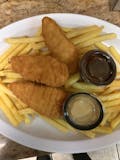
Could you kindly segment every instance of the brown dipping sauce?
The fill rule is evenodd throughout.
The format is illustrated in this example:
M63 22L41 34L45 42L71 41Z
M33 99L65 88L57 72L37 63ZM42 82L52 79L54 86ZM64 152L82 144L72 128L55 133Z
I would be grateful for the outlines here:
M92 50L88 52L82 57L82 58L80 62L80 71L81 77L84 81L93 83L97 85L106 85L111 83L114 79L116 75L116 65L114 61L111 56L104 52L99 50Z

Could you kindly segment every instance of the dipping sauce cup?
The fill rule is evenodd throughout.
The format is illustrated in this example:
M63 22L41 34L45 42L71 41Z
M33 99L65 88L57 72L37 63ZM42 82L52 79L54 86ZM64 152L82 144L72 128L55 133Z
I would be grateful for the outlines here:
M84 55L80 61L80 73L81 77L85 82L92 83L96 85L107 85L111 83L115 78L116 74L116 65L112 57L108 54L107 53L100 50L93 50L89 51Z
M98 126L101 122L103 118L103 109L101 104L99 100L94 96L90 94L86 93L77 93L69 96L65 102L63 107L64 115L65 120L72 126L77 129L82 130L89 130L94 128Z

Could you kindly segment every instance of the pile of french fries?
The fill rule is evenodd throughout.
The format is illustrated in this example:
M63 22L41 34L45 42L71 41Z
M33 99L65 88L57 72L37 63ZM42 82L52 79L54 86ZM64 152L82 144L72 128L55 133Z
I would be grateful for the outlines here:
M11 124L15 127L22 123L29 124L35 116L39 116L49 124L53 126L64 133L71 132L79 134L83 134L93 139L98 133L104 134L108 134L115 130L120 124L120 73L119 69L120 61L120 55L116 49L112 46L108 46L103 43L103 41L112 39L116 38L116 34L110 33L103 34L102 31L104 27L101 26L94 25L80 28L68 28L62 27L65 34L76 47L78 51L80 59L87 51L94 49L99 49L104 51L108 53L115 59L117 67L117 74L116 78L113 83L108 86L103 86L101 87L86 83L82 81L80 77L80 73L76 73L70 76L65 85L64 88L67 92L73 93L82 92L86 92L91 93L96 95L103 105L104 109L104 118L101 124L96 128L89 131L80 131L75 129L62 119L51 119L47 117L40 115L33 110L28 106L22 102L9 90L7 86L10 83L17 81L22 80L22 76L12 71L11 66L9 62L11 57L18 55L35 54L40 54L47 55L51 53L46 46L43 38L41 33L42 29L41 26L33 37L28 37L24 36L22 37L8 38L4 40L11 46L0 56L0 108L5 114Z

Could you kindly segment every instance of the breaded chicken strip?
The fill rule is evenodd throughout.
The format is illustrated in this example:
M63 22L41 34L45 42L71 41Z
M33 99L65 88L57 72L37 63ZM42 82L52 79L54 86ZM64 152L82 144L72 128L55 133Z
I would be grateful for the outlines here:
M30 107L39 113L43 115L47 116L51 118L59 118L61 116L62 112L62 106L66 97L66 93L62 90L61 89L53 88L36 84L35 84L31 82L16 82L9 84L9 87L12 92L22 101Z
M55 87L59 87L65 84L65 83L69 76L68 69L67 65L61 62L60 62L54 58L50 56L38 55L35 56L31 55L28 55L24 56L17 56L12 58L11 61L12 69L16 72L21 74L25 80L36 81L34 82L45 84L49 86Z
M75 47L65 35L64 33L57 23L52 19L48 17L44 17L42 20L42 33L45 40L47 46L51 52L52 56L53 56L62 62L66 63L68 66L70 73L72 73L76 71L78 63L78 55Z

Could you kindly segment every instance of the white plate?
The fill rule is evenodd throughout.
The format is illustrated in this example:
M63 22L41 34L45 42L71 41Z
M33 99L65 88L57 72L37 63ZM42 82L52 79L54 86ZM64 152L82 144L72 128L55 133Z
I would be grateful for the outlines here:
M120 139L120 130L118 130L109 135L105 135L97 137L93 139L89 139L82 136L83 135L64 134L59 132L59 131L43 121L42 119L38 118L37 118L29 125L22 125L18 127L20 128L15 128L9 124L9 123L1 111L0 116L0 133L17 142L35 149L42 150L50 152L78 153L82 152L86 152L96 150L111 144L118 142ZM86 26L95 24L100 25L104 25L105 27L104 31L107 32L113 32L117 34L119 39L120 37L120 28L114 25L104 21L91 17L82 15L72 14L49 14L45 15L42 15L29 18L22 20L7 26L0 30L0 53L2 54L3 52L8 46L4 41L5 38L10 37L28 35L33 35L37 30L41 23L41 19L45 16L47 16L51 17L57 21L60 25L71 27L75 27ZM113 40L105 42L109 45L110 44L114 44L116 48L120 49L120 41L118 38L117 40Z

